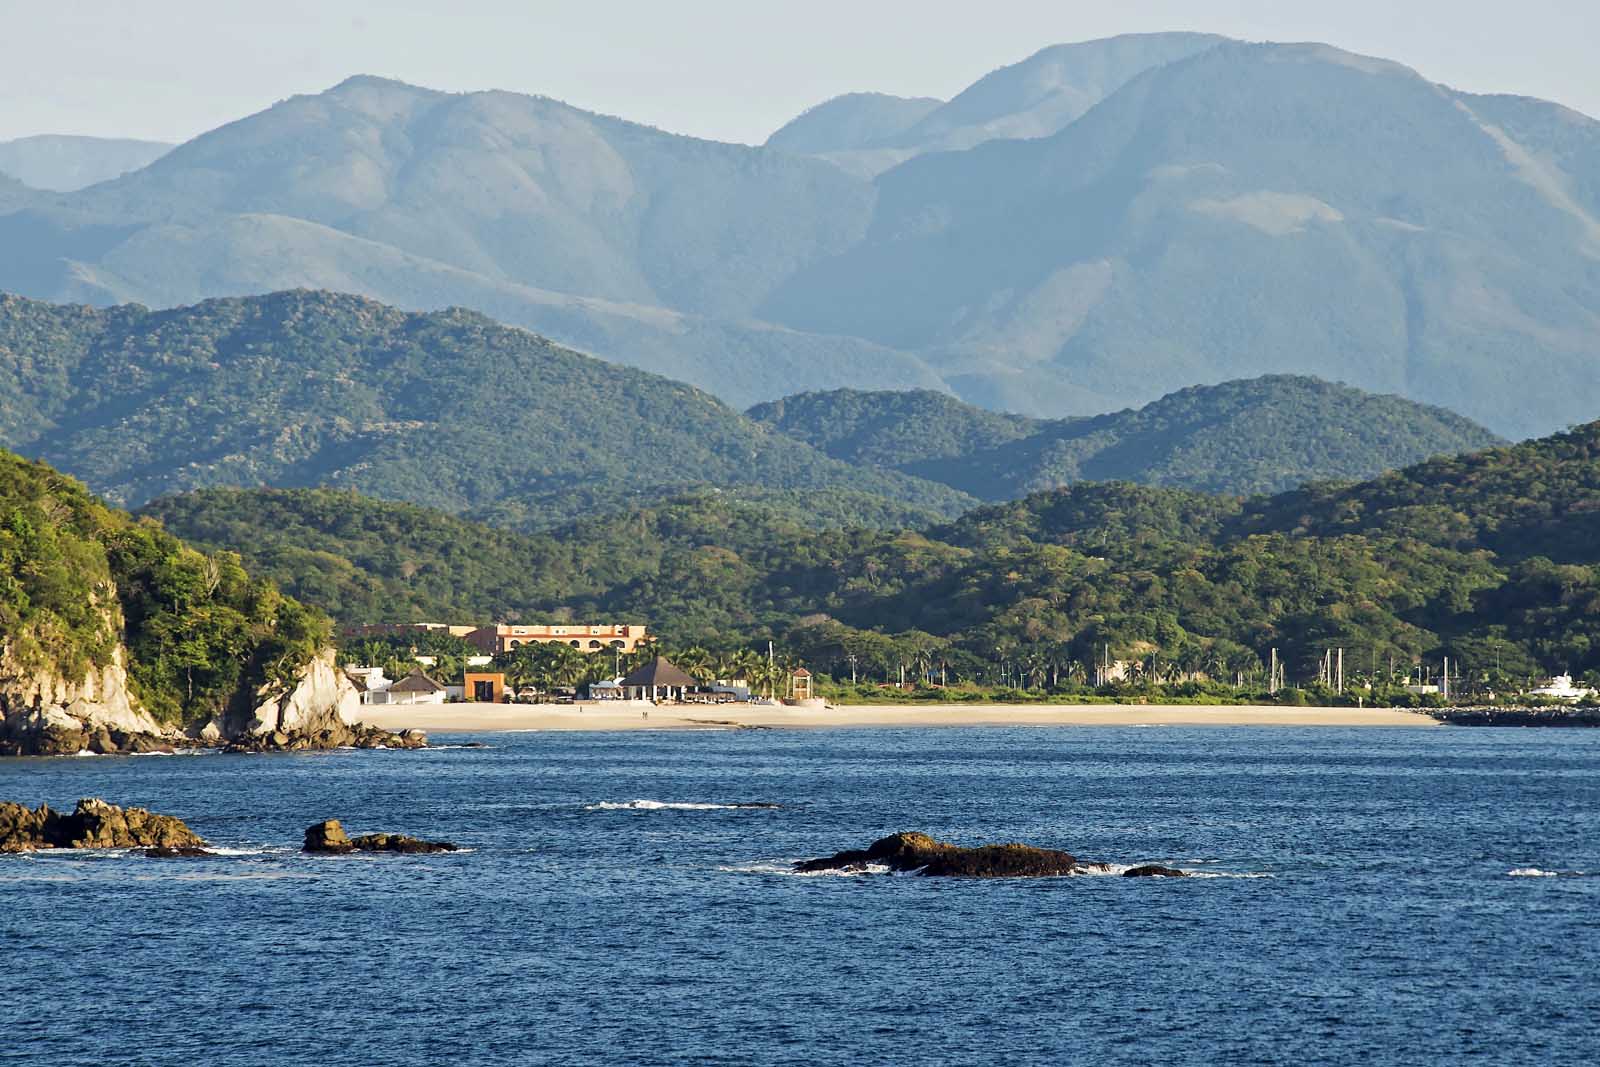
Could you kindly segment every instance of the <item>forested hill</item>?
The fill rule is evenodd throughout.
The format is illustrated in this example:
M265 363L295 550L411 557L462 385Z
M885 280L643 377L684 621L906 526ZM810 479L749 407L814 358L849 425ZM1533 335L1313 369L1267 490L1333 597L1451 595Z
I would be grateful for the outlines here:
M250 575L233 553L203 554L152 523L140 522L95 500L81 484L49 468L0 449L0 675L0 721L10 712L26 712L26 694L51 694L82 685L88 672L124 663L131 692L143 709L168 725L201 724L240 700L249 701L262 683L286 681L328 643L329 619L282 595L273 583ZM89 689L101 699L110 699L108 683Z
M935 480L987 500L1005 500L1079 481L1125 481L1241 495L1282 491L1309 481L1362 479L1435 456L1477 450L1501 443L1497 436L1461 415L1394 396L1375 394L1305 376L1276 375L1185 389L1140 408L1089 418L1047 421L985 411L941 394L840 391L806 394L752 408L749 416L840 458Z
M1316 485L1253 504L1239 528L1242 532L1268 528L1327 537L1375 529L1456 549L1490 551L1503 558L1521 560L1542 556L1565 563L1600 565L1600 421L1548 438L1461 456L1442 457L1351 486Z
M1275 647L1300 679L1329 646L1347 648L1352 664L1434 662L1446 654L1464 670L1508 680L1551 671L1600 672L1600 566L1596 566L1596 515L1600 515L1599 423L1565 435L1450 461L1431 462L1363 484L1251 500L1124 484L1082 484L976 510L953 523L916 531L814 530L759 504L703 493L523 539L340 494L208 493L155 506L176 531L234 548L308 598L355 621L452 617L559 618L620 617L646 622L671 641L736 646L771 637L824 671L846 670L848 656L881 677L932 656L961 678L993 670L997 662L1045 664L1080 677L1105 649L1154 669L1259 677L1267 650ZM1428 523L1400 510L1424 482ZM507 577L478 576L480 562Z
M911 464L969 456L1032 435L1048 423L1024 416L990 411L963 402L950 395L929 390L873 391L845 389L823 392L804 393L754 406L747 413L748 417L813 446L840 460L899 470Z
M302 290L255 297L219 299L164 312L131 305L101 310L0 296L0 444L53 463L116 503L136 505L158 495L212 485L335 485L452 510L498 503L523 521L557 521L618 496L707 484L759 486L771 490L838 489L866 493L952 515L972 501L947 487L900 474L853 467L752 422L703 391L658 376L592 359L466 310L410 314L355 296Z

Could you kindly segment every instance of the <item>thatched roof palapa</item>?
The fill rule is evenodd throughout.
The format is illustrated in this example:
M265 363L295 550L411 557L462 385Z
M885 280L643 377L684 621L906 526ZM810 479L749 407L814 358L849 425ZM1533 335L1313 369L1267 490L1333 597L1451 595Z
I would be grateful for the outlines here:
M389 692L394 693L434 693L444 691L446 687L429 678L419 669L414 669L407 677L396 682L390 687Z
M657 656L650 662L640 666L623 678L620 683L624 688L689 688L699 686L699 682L663 657Z

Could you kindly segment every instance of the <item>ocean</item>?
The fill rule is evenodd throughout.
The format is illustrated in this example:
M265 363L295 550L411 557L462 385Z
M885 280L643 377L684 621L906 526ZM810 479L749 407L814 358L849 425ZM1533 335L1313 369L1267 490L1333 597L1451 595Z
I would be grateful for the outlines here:
M1070 727L438 736L432 751L0 760L0 799L68 808L82 795L180 816L228 854L190 861L80 852L0 857L0 1063L32 1065L793 1064L1067 1063L1594 1064L1600 1052L1600 730ZM1116 864L1163 862L1201 875L1179 880L1092 876L1007 882L788 872L792 860L858 847L900 829L958 842L1025 841ZM449 855L312 857L297 852L305 826L335 816L353 832L394 831L455 841L469 850Z

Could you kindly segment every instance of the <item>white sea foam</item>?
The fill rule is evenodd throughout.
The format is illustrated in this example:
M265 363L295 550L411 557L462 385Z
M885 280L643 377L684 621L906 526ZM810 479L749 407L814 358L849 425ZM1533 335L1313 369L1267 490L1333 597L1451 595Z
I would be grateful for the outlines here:
M740 810L744 809L767 810L778 808L777 804L752 803L667 802L643 799L624 802L602 802L586 805L584 810L597 811L626 810L646 811L661 810Z
M1198 879L1272 879L1276 877L1274 874L1266 872L1238 872L1198 871L1186 870L1185 873L1188 877Z
M1515 868L1507 872L1509 877L1557 877L1559 872L1541 869L1535 867Z
M812 878L819 877L858 876L863 874L876 875L895 874L887 865L873 864L845 869L834 869L804 872L795 870L795 860L769 860L734 866L724 866L716 868L719 872L745 874L772 875Z

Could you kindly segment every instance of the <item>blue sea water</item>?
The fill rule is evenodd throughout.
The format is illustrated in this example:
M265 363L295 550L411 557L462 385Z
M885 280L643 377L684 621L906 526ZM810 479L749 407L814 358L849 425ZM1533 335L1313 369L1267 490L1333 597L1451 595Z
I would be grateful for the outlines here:
M167 862L123 853L0 856L0 1063L258 1065L610 1063L1090 1063L1583 1064L1600 1061L1600 731L1247 728L974 729L481 735L491 748L409 752L0 760L0 798L65 807L86 794L178 815L231 855ZM1025 882L786 874L788 861L857 846L904 828L959 842L1024 840L1119 864L1157 860L1210 876L1178 880L1079 877ZM472 851L442 856L309 857L295 852L305 825L332 816L356 832L394 830L460 842ZM696 806L753 802L780 803L777 809Z

